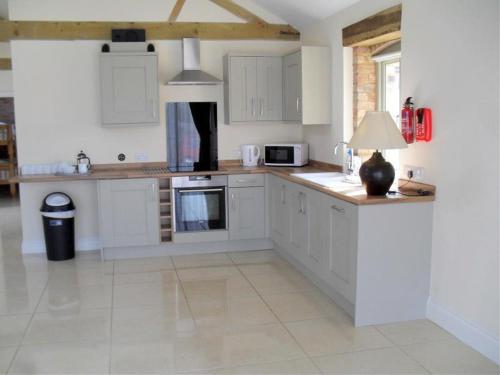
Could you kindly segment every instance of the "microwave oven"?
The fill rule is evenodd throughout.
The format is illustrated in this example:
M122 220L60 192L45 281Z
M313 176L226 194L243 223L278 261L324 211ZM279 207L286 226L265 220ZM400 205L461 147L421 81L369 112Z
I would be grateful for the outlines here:
M286 166L299 167L308 164L308 144L266 144L264 147L264 164L267 166Z

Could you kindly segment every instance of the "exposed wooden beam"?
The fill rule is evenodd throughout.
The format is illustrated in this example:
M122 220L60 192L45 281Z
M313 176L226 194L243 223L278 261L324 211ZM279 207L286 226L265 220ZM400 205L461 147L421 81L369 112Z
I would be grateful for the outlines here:
M343 46L363 46L375 44L397 39L401 37L401 24L402 6L399 5L385 10L362 20L343 29Z
M243 7L235 3L231 0L210 0L214 3L236 16L251 23L265 23L267 22L254 14Z
M171 22L175 22L177 19L185 3L185 0L177 0L170 14L168 21Z
M290 25L251 23L224 23L160 22L59 22L34 21L0 21L0 41L21 40L109 40L111 36L111 29L137 28L146 30L146 35L149 40L168 40L181 39L185 37L196 37L207 40L290 40L295 41L300 39L300 33Z
M0 70L12 70L12 63L10 58L0 58Z

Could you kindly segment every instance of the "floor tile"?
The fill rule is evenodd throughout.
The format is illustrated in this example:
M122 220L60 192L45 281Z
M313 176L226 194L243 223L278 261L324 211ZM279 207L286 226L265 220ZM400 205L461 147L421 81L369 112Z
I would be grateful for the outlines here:
M243 276L232 276L218 279L207 279L186 281L182 282L184 292L185 292L188 299L205 300L216 300L237 298L246 297L256 297L257 294L249 282Z
M173 270L166 270L164 271L156 271L136 273L127 273L115 274L113 280L114 285L139 284L165 284L174 283L178 280L176 272Z
M300 275L286 275L266 273L267 274L246 275L248 279L261 295L266 295L301 291L315 289L315 286L304 277Z
M205 254L185 255L173 256L172 258L176 268L205 267L210 266L231 265L233 264L230 258L224 253L215 253L211 254Z
M238 264L238 267L244 275L249 275L270 274L289 274L298 272L287 262L284 260L278 259L269 262L263 263Z
M453 336L435 324L428 320L422 319L424 320L419 320L381 325L375 326L379 331L396 345L406 345L425 342L433 341L448 340L453 338Z
M115 285L113 292L113 308L144 306L164 306L162 307L175 306L178 304L180 299L184 299L184 295L181 288L180 283L157 284L135 284Z
M22 273L10 271L4 271L0 270L0 292L4 292L9 290L18 289L43 289L49 278L49 273L45 271L37 272L22 272Z
M274 250L262 250L258 251L249 251L229 252L228 254L229 256L235 264L245 264L260 263L264 263L276 260L281 259Z
M249 298L200 300L194 299L189 299L189 304L196 323L198 327L237 327L255 325L278 322L275 316L260 297L249 297Z
M25 331L28 326L31 316L30 314L26 314L22 315L14 315L0 316L0 347L19 345L21 342Z
M492 362L479 353L468 347L456 339L416 344L401 347L407 354L421 364L421 365L434 374L500 374L500 368Z
M126 343L132 341L141 341L145 342L160 339L167 339L171 337L175 337L182 332L192 332L196 329L195 324L188 306L184 299L180 298L177 303L162 307L136 307L113 309L113 324L112 331L113 343Z
M12 360L13 359L17 349L17 347L0 347L0 374L5 374Z
M318 357L314 357L313 360L319 367L324 374L399 374L428 374L428 372L416 362L410 358L402 351L398 348L386 348L384 349L371 350L349 353L339 354L328 356Z
M178 269L177 273L181 281L195 280L212 279L217 279L229 277L234 276L241 276L240 271L236 267L232 265L226 266L220 266L202 267L188 268Z
M299 343L309 355L316 356L357 351L380 348L389 347L394 345L373 327L360 327L356 328L351 325L343 324L338 324L332 317L318 319L286 323L286 326Z
M0 315L13 314L22 314L34 312L40 300L43 291L44 285L40 285L39 287L19 288L12 288L4 291L0 291Z
M110 336L111 318L111 309L97 309L93 310L82 310L75 312L69 312L64 314L52 313L35 313L22 344L38 344L53 343L69 341L104 341L108 340Z
M219 375L228 375L232 374L239 375L294 375L311 375L322 374L310 359L299 359L297 360L292 360L269 363L250 365L245 366L221 369L212 371L211 373Z
M125 273L146 272L151 272L167 270L173 270L173 265L170 257L153 257L149 258L142 258L126 259L116 260L114 266L114 273L117 274Z
M50 312L55 315L60 314L65 314L73 312L77 312L83 309L99 309L111 307L112 285L92 285L90 286L67 286L47 287L40 301L37 312Z
M108 372L109 362L109 348L108 344L104 344L73 342L64 343L41 345L31 345L21 346L11 367L9 374L101 374Z
M106 285L110 285L113 279L113 275L102 268L87 268L71 269L65 268L54 270L50 275L48 286L50 288L57 288L62 285L67 287L70 286L74 287L83 286Z
M351 320L347 313L340 308L328 297L322 293L314 290L308 290L310 291L289 293L264 295L264 299L276 314L280 320L286 322L302 320L307 320L329 316L333 316L346 321Z

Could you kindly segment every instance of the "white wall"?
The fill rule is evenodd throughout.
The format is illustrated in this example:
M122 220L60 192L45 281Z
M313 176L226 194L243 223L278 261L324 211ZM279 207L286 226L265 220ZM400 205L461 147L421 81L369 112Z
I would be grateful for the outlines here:
M437 185L438 193L434 207L432 274L429 316L463 340L498 362L499 308L499 152L499 0L487 0L476 2L465 0L403 0L402 41L402 97L414 96L418 105L431 107L434 112L434 140L428 144L416 144L401 152L401 165L408 164L425 167L425 181ZM343 74L347 62L346 52L342 47L341 31L344 27L399 2L389 0L362 0L357 4L301 32L303 40L310 43L330 42L333 57L332 92L332 127L311 127L304 130L304 138L317 153L316 159L341 162L334 158L330 150L337 141L350 139L347 130L353 127L345 120L352 114L346 113Z

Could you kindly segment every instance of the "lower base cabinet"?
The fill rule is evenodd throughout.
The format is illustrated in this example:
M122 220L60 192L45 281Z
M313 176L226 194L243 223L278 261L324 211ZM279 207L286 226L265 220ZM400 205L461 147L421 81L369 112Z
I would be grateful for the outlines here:
M432 202L358 206L274 176L270 176L271 233L278 250L325 285L341 306L352 315L356 326L387 323L398 321L424 318L429 294L432 221ZM419 241L408 241L414 238Z
M229 188L229 238L233 240L256 239L265 238L265 187L247 187L245 188Z
M158 179L120 179L118 180L99 180L98 186L101 240L103 247L140 246L157 245L160 241Z

